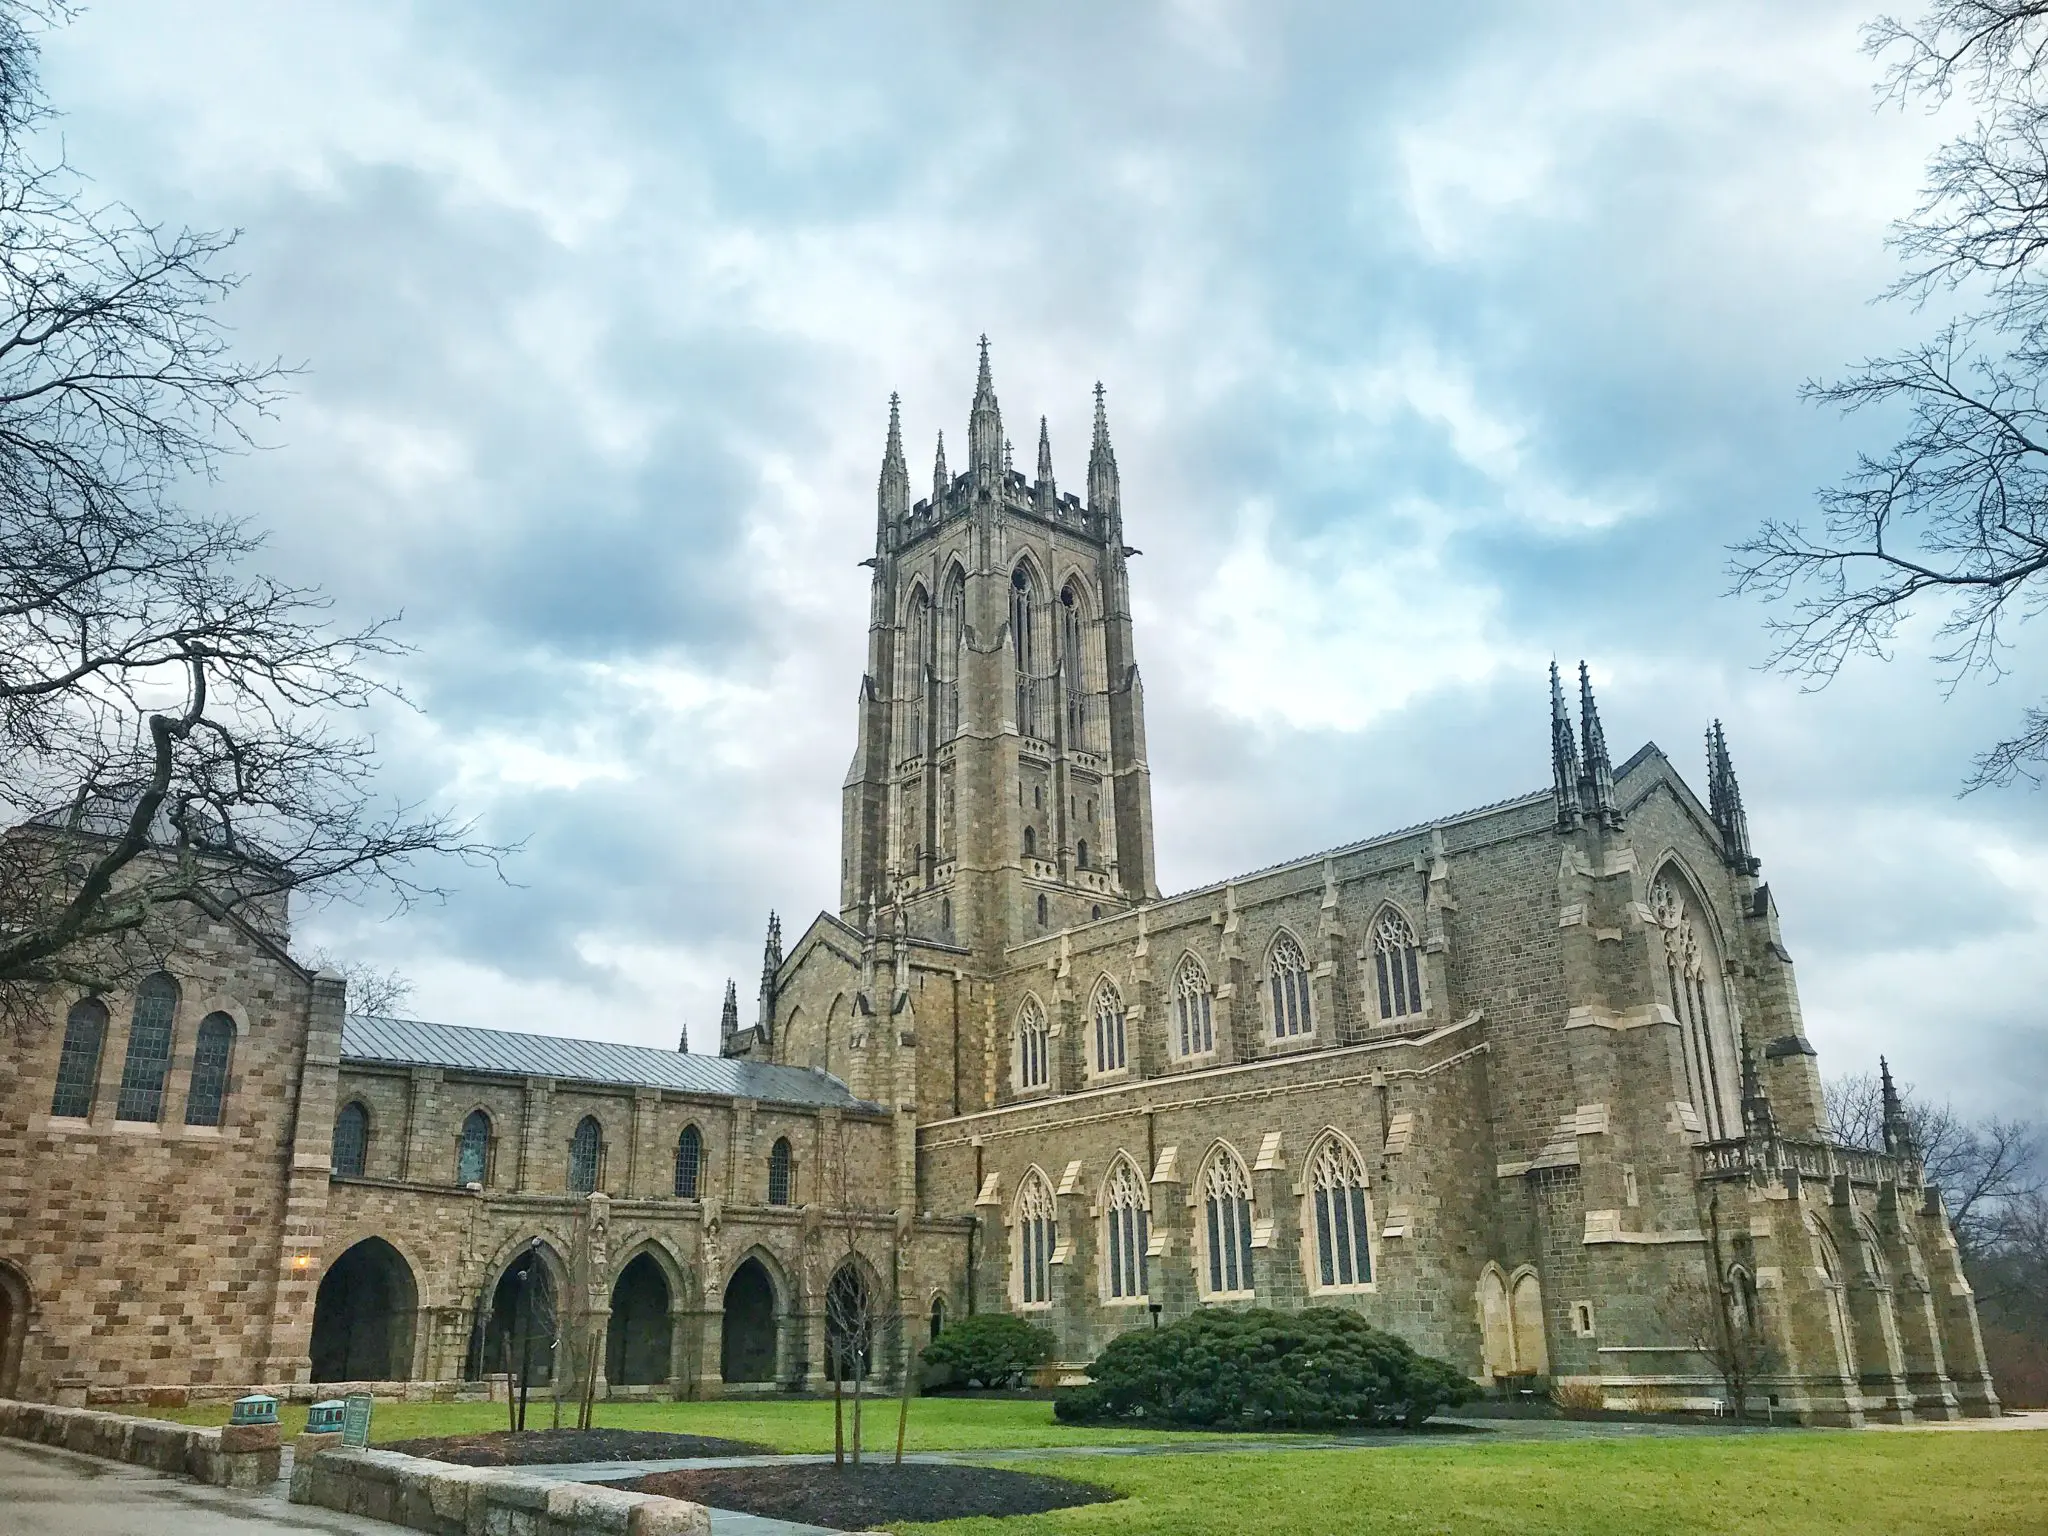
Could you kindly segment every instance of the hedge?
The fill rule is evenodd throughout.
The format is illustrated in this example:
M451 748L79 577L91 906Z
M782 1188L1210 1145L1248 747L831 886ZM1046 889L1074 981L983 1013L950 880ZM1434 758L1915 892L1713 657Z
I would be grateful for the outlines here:
M1437 1410L1469 1400L1476 1390L1461 1371L1414 1349L1348 1311L1318 1308L1289 1313L1263 1309L1203 1309L1165 1328L1132 1330L1111 1342L1089 1368L1090 1385L1065 1392L1055 1402L1055 1415L1065 1423L1119 1420L1251 1430L1339 1428L1396 1425L1417 1428Z
M925 1347L921 1356L926 1367L944 1369L953 1383L996 1388L1019 1385L1033 1368L1049 1360L1055 1343L1050 1332L1007 1313L984 1313L962 1318L945 1326L937 1339Z

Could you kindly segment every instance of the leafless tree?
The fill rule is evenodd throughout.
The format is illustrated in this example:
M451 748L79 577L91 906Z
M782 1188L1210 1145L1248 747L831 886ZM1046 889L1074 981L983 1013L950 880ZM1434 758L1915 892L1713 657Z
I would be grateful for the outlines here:
M1821 492L1818 523L1772 519L1733 551L1734 588L1779 603L1772 663L1823 686L1854 656L1887 657L1904 619L1922 607L1941 614L1934 654L1950 690L1971 676L1997 676L2017 630L2048 602L2048 281L2039 264L2048 247L2048 0L1932 0L1912 22L1884 16L1864 31L1865 50L1888 61L1883 90L1896 101L1938 103L1961 91L1980 107L1974 127L1933 156L1921 202L1892 232L1906 269L1887 295L1917 303L1962 288L1980 303L1920 345L1862 362L1836 381L1806 385L1807 399L1851 412L1882 406L1903 416L1904 430L1889 450L1863 455L1841 483ZM1977 757L1965 789L2038 778L2048 759L2048 703L2028 708L2011 733Z
M65 0L0 0L0 821L13 827L0 841L0 1027L32 1020L50 983L102 989L161 957L180 916L194 907L244 914L277 929L290 896L382 893L401 905L436 890L413 871L421 855L450 854L493 863L498 853L448 817L383 799L375 790L372 741L337 722L398 693L376 670L402 651L384 623L336 629L324 594L251 571L262 537L247 523L185 507L176 492L209 482L223 454L253 446L252 426L274 406L288 369L235 357L215 310L238 280L221 266L235 235L153 225L123 206L93 203L69 166L37 158L31 140L50 114L37 77L39 31L70 18Z
M1905 1123L1929 1183L1942 1189L1960 1252L1970 1270L1994 1247L2012 1204L2040 1194L2045 1184L2041 1128L2019 1119L1992 1117L1969 1119L1948 1103L1925 1100L1907 1083L1897 1088ZM1826 1079L1823 1096L1830 1137L1840 1145L1872 1151L1885 1151L1883 1085L1876 1074L1860 1073Z
M829 1206L824 1216L832 1234L831 1272L825 1291L828 1363L835 1391L835 1462L843 1448L850 1444L852 1464L862 1465L864 1448L864 1396L878 1350L886 1350L894 1317L860 1250L859 1240L868 1210L867 1193L854 1177L861 1160L852 1140L852 1126L839 1122L823 1189ZM847 1438L844 1387L852 1387L851 1436ZM902 1423L899 1414L899 1461Z
M1722 1380L1729 1409L1739 1419L1745 1416L1754 1380L1772 1368L1774 1356L1757 1313L1757 1297L1745 1271L1725 1254L1717 1198L1710 1204L1708 1258L1713 1272L1679 1279L1667 1290L1659 1304L1663 1320L1691 1350L1708 1360Z
M315 951L307 962L312 968L334 970L344 977L349 1010L354 1013L378 1017L395 1017L416 989L410 978L394 968L379 967L364 961L339 959L323 949Z

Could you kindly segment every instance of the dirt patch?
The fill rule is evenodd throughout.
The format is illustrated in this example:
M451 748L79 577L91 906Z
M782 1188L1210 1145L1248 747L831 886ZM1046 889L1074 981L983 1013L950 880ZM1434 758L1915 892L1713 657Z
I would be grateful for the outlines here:
M970 1517L1033 1514L1121 1497L1111 1489L1038 1474L965 1465L908 1463L837 1467L826 1462L761 1467L683 1470L653 1474L632 1485L635 1489L757 1515L856 1531L895 1521L934 1521Z
M615 1429L506 1431L381 1442L375 1448L456 1464L472 1466L506 1466L605 1461L634 1461L772 1454L774 1448L735 1440L678 1433Z

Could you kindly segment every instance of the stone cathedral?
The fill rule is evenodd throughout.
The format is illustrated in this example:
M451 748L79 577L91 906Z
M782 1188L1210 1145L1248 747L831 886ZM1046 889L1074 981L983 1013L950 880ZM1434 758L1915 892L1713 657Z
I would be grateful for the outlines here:
M401 1380L411 1394L462 1394L507 1371L592 1378L609 1397L816 1389L858 1356L885 1379L951 1317L1002 1309L1041 1321L1074 1372L1118 1332L1206 1307L1347 1307L1497 1389L1576 1383L1618 1405L1706 1406L1724 1393L1690 1296L1761 1347L1754 1390L1810 1422L1934 1419L1999 1412L1940 1190L1928 1186L1895 1100L1882 1154L1831 1145L1786 943L1719 724L1708 730L1704 803L1654 743L1613 762L1588 676L1550 680L1549 786L1169 897L1160 895L1120 479L1099 385L1083 495L1060 491L1042 418L1034 477L1014 469L984 340L959 474L939 443L929 496L915 501L894 399L879 482L867 655L843 800L839 901L788 943L771 917L753 1022L728 986L718 1057L348 1013L342 980L294 961L285 929L197 911L174 963L124 996L61 997L0 1086L0 1391L88 1400Z

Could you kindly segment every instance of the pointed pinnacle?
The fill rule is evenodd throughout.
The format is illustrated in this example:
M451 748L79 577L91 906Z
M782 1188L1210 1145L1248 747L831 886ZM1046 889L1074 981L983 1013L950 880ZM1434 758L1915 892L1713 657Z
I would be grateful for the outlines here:
M990 366L988 337L984 332L979 339L979 367L977 381L977 393L992 391L992 378Z
M1037 480L1049 483L1053 478L1047 418L1042 415L1038 452Z

